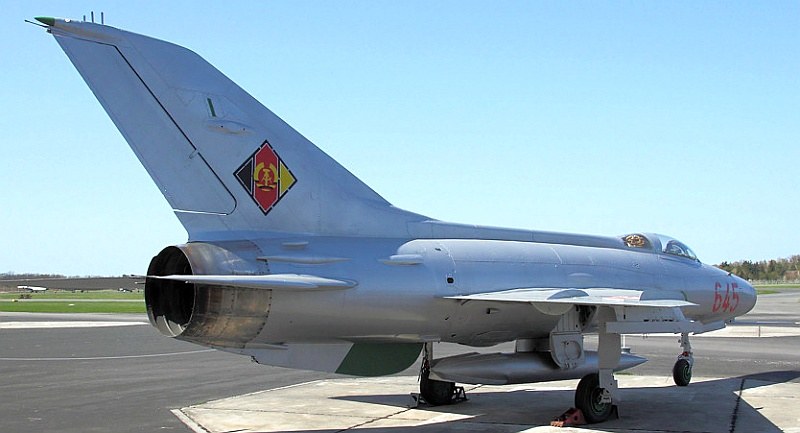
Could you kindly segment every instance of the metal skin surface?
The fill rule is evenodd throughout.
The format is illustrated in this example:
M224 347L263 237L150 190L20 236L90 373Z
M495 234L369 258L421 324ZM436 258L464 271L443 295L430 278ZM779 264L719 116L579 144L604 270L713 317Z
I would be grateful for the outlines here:
M317 264L259 261L258 256L272 254L276 256L287 249L281 239L213 244L197 243L181 247L189 254L193 274L314 274L357 281L358 285L351 289L325 292L273 290L270 312L265 312L266 326L248 342L252 344L279 344L292 341L362 340L381 341L444 341L476 346L488 346L521 338L539 338L547 336L560 317L545 314L524 303L492 302L455 302L444 297L528 287L557 288L612 287L636 290L656 290L681 293L687 301L698 305L683 308L687 318L707 323L732 318L733 313L714 310L714 286L735 283L745 291L748 283L713 267L683 258L675 259L652 253L617 249L514 241L441 239L403 241L394 239L363 239L307 237L302 251L306 256L335 257L343 260ZM419 264L385 264L386 260L395 255L415 255L421 258ZM746 310L755 298L742 291L739 301ZM298 251L292 251L295 257L303 257Z
M524 352L488 354L465 354L440 359L434 362L433 369L440 369L448 373L445 375L439 374L440 379L457 382L478 384L499 385L539 382L579 378L596 371L598 363L596 352L587 351L585 363L578 368L567 370L558 368L552 361L547 353L539 352ZM624 370L646 362L645 358L629 354L623 354L616 370ZM477 371L483 372L481 376L475 376Z
M747 283L707 265L696 263L679 263L687 268L680 273L668 272L663 259L654 254L612 249L510 241L470 240L413 240L396 247L397 241L370 240L370 249L359 243L348 252L348 239L319 239L309 243L319 248L318 253L349 257L349 261L313 266L313 273L359 281L355 288L330 294L281 292L273 293L273 309L258 341L269 343L300 340L312 336L321 339L333 338L390 340L400 338L416 341L444 341L476 346L487 346L520 338L546 337L560 317L541 313L523 303L486 302L482 303L460 303L441 298L456 294L468 294L535 286L552 288L611 287L675 291L685 294L686 300L699 305L683 309L687 317L708 322L730 318L732 314L712 313L715 283L737 282L743 288ZM423 261L417 265L386 265L379 260L396 254L419 254ZM312 266L273 262L270 271L277 273L309 272ZM684 283L689 278L696 282L695 286ZM453 283L446 282L452 276Z
M604 409L591 417L602 421L617 390L612 372L641 363L641 358L620 355L621 333L681 333L682 359L692 363L689 335L723 327L725 322L752 309L756 293L746 281L697 260L689 248L673 239L651 233L611 237L474 226L442 222L394 207L195 53L179 46L99 24L39 17L64 50L171 205L189 235L188 244L166 247L151 261L145 288L149 320L164 335L251 357L259 363L356 375L379 375L400 372L414 362L423 348L423 381L439 401L453 386L444 381L518 383L599 374L597 389L585 389L575 402L603 398L589 406ZM477 347L517 340L516 353L503 355L470 355L469 359L434 359L432 342L451 342ZM598 353L583 351L583 333L599 333Z

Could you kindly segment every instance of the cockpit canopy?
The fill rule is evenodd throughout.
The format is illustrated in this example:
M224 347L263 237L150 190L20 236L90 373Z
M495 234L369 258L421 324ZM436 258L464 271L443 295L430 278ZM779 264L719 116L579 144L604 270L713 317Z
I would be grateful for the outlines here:
M663 235L649 233L647 234L635 233L622 236L622 240L625 246L632 248L638 248L658 253L681 257L696 261L700 261L693 251L685 244L671 237Z

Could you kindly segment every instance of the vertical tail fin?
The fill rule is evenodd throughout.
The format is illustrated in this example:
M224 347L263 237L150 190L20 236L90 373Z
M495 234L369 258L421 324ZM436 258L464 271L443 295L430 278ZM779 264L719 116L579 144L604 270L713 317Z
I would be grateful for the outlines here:
M198 55L180 46L106 26L92 23L53 19L48 28L75 66L158 186L193 240L228 238L246 232L264 231L357 236L404 236L407 232L407 223L428 218L394 207Z

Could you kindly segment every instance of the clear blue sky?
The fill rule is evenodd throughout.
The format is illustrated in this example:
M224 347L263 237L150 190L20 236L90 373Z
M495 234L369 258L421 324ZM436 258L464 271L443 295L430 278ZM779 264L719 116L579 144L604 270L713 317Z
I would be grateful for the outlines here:
M91 10L104 11L107 24L178 43L196 51L397 206L447 221L535 229L614 235L637 231L659 232L679 238L693 248L704 262L778 258L800 253L798 169L800 155L800 2L582 2L368 1L202 2L12 1L3 3L4 26L0 27L2 187L0 272L50 272L78 275L144 274L151 257L165 246L184 242L187 236L156 187L52 37L22 20L41 15L80 18Z

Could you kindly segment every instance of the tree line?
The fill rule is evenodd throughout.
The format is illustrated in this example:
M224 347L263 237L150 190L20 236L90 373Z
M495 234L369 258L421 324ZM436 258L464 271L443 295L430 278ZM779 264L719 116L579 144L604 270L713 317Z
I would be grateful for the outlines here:
M719 268L739 276L747 280L774 281L796 281L800 280L800 255L793 255L793 257L759 261L752 261L746 260L731 262L725 261L716 266Z
M65 278L65 276L60 274L53 274L31 273L22 273L7 272L3 273L0 273L0 280L10 280L33 279L46 279Z

